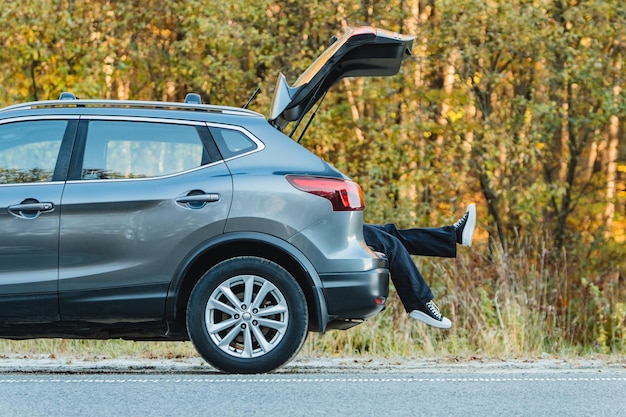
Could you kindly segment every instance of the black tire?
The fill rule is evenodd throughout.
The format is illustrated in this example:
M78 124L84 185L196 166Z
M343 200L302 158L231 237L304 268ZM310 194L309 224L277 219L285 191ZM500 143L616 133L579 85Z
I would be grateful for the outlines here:
M288 362L299 352L307 336L308 320L308 311L305 297L299 285L290 273L276 263L262 258L245 256L226 260L213 267L202 276L192 291L187 308L187 327L190 338L200 355L212 366L229 373L265 373L276 369Z

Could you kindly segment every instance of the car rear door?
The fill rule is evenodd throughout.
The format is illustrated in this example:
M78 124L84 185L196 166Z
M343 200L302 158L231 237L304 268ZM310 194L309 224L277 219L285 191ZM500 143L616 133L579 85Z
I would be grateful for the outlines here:
M184 257L201 243L223 232L232 196L232 181L228 170L211 140L205 124L161 119L82 116L78 136L79 150L71 162L70 177L63 196L60 232L60 272L59 287L61 320L83 320L112 322L163 319L167 287Z
M57 285L58 273L58 248L60 205L69 156L76 129L77 121L67 117L25 117L0 121L0 322L7 323L49 322L59 320Z
M398 73L403 61L411 55L411 48L415 37L411 35L404 35L386 30L365 26L347 29L343 35L334 41L298 78L290 87L283 74L279 74L273 97L268 122L282 131L289 122L300 122L307 113L325 94L332 85L342 78L352 77L390 76Z

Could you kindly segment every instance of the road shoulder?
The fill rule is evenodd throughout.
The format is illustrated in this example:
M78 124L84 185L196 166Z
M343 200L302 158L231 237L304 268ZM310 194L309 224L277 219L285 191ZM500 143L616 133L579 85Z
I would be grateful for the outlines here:
M385 358L360 356L356 357L346 357L300 356L275 372L275 374L358 373L405 373L436 372L441 373L465 371L469 373L492 372L508 372L581 371L598 372L609 371L626 373L626 359L617 357L585 358L552 358L548 357L536 358L502 359L472 357L468 358ZM93 358L63 357L6 355L0 358L0 373L76 373L80 374L91 373L177 373L196 374L219 373L200 358L160 359L122 358Z

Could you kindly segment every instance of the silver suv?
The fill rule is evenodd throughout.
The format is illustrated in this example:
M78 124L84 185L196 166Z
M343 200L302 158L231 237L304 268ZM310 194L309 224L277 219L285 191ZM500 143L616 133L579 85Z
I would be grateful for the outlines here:
M384 309L389 277L385 257L370 251L362 237L363 194L357 184L281 132L291 122L298 123L335 81L346 76L395 75L414 38L365 27L349 30L329 47L291 87L280 74L269 118L245 109L205 105L193 93L185 103L77 99L69 93L59 99L14 105L0 109L0 337L18 339L49 337L148 340L191 340L204 359L220 370L237 373L268 372L286 363L299 352L308 332L350 328Z

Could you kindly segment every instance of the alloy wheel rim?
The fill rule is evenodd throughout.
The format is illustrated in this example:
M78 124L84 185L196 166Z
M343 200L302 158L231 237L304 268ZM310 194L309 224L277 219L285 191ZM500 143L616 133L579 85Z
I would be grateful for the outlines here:
M289 323L289 313L287 303L284 295L275 285L265 278L253 275L239 275L225 281L213 291L207 303L205 311L205 323L210 338L221 351L237 358L252 358L265 355L277 347L284 336Z

